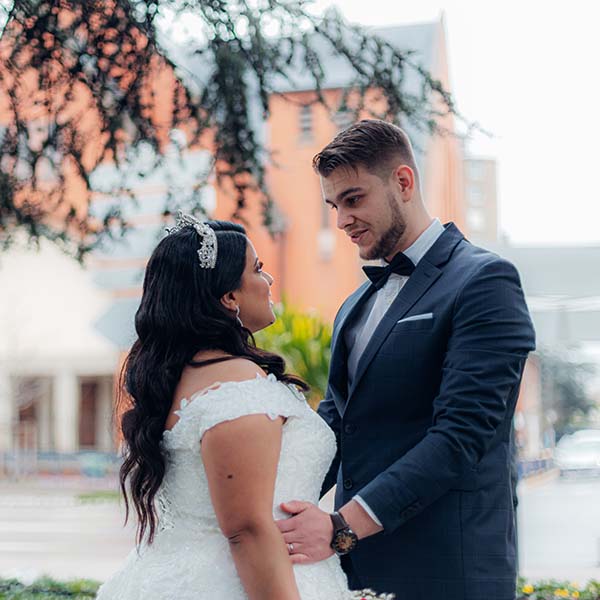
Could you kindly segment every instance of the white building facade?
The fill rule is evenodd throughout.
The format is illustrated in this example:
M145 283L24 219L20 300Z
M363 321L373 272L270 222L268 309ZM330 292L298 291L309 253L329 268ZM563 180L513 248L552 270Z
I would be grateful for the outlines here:
M110 294L99 289L93 282L91 273L50 243L43 243L39 251L18 246L0 254L0 457L0 470L8 473L34 467L26 457L37 461L39 453L69 454L84 450L111 452L115 449L112 421L114 376L118 369L120 351L94 328L94 323L111 302Z

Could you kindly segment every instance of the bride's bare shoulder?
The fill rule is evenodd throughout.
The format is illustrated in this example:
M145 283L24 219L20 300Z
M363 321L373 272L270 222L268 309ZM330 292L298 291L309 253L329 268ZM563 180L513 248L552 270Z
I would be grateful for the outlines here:
M228 382L244 381L258 377L266 377L266 373L262 368L252 361L248 359L240 357L241 358L233 358L222 362L218 362L200 367L189 366L185 368L182 374L176 393L177 398L187 398L201 390L217 387L221 384Z
M211 367L214 367L215 371L222 374L221 381L241 381L255 378L256 376L265 377L267 376L266 372L258 365L254 362L245 358L235 358L222 363L216 363Z
M250 380L267 376L266 372L250 359L236 357L222 362L218 362L200 367L186 366L183 371L179 382L176 388L173 400L165 425L168 430L180 419L175 412L181 408L183 399L189 401L192 397L218 387L224 383ZM200 360L208 360L214 357L210 356Z

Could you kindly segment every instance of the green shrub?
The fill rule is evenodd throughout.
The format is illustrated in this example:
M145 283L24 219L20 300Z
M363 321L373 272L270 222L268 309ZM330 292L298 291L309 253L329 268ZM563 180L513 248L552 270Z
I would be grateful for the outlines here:
M0 580L0 600L88 600L93 599L99 586L98 582L87 580L78 580L66 582L58 582L49 578L42 578L29 585L25 585L16 580ZM584 587L579 586L575 583L569 583L552 580L533 583L520 577L518 584L517 600L556 600L560 599L573 600L600 600L600 581L591 581Z
M555 600L559 599L574 600L600 600L600 582L596 581L590 581L586 586L582 587L573 582L562 582L554 580L547 580L533 583L523 578L519 578L518 585L518 600Z
M288 372L295 373L307 382L311 387L309 398L310 404L315 407L325 394L331 355L331 344L332 326L315 313L299 311L291 307L284 302L275 308L277 319L273 325L255 335L258 346L281 355L285 358Z
M85 492L81 493L77 495L77 499L79 503L86 504L91 503L114 502L118 501L120 498L120 494L118 490L95 490L97 491Z
M87 600L95 598L99 583L91 580L75 580L67 582L58 582L48 577L44 577L37 580L30 585L25 585L14 579L6 580L0 579L0 600L6 600Z

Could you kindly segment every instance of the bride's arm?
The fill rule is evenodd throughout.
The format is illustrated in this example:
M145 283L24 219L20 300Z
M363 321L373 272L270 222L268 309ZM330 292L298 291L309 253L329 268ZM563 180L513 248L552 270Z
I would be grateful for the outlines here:
M207 476L212 501L221 530L228 539L238 573L250 600L300 600L291 561L283 537L273 519L272 509L277 466L280 454L283 418L272 420L265 415L251 415L220 423L205 433L202 439L202 456Z

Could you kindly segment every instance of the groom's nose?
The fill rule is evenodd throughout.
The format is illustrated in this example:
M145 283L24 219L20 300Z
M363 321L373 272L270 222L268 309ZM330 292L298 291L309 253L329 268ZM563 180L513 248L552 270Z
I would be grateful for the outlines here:
M354 220L352 216L349 211L339 206L337 213L337 227L342 230L343 230L348 226L353 224Z

